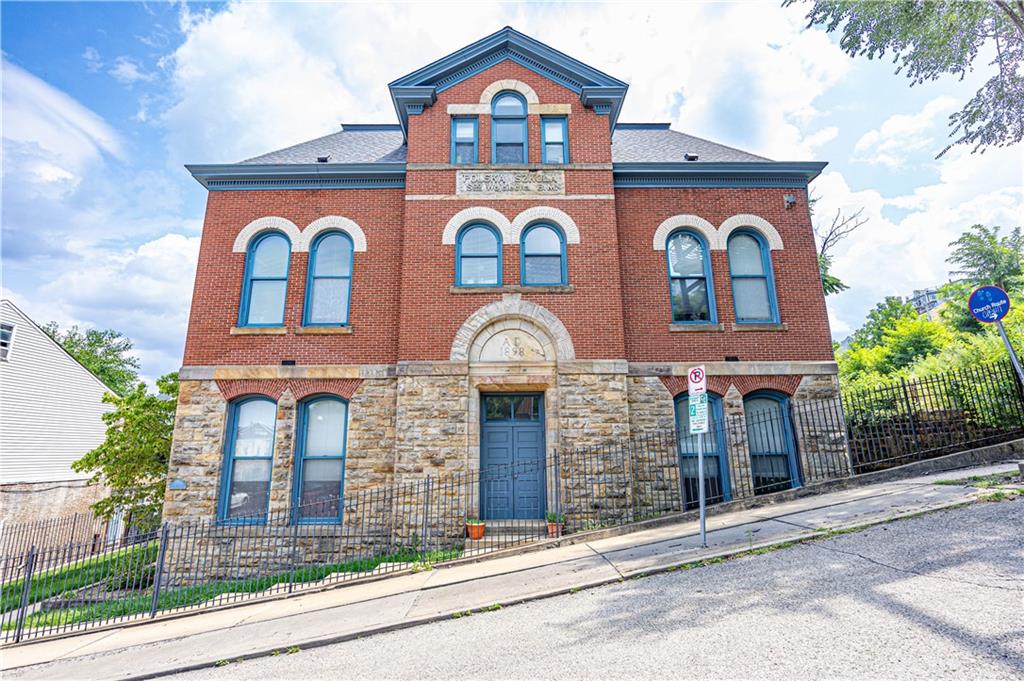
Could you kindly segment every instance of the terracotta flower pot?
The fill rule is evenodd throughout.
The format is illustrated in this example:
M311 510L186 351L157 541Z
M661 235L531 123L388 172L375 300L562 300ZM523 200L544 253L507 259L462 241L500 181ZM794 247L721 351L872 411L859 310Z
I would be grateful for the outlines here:
M467 524L466 527L468 538L471 540L480 540L484 535L485 525L483 522L478 524Z
M547 525L548 538L556 538L561 536L564 525L563 523L548 522Z

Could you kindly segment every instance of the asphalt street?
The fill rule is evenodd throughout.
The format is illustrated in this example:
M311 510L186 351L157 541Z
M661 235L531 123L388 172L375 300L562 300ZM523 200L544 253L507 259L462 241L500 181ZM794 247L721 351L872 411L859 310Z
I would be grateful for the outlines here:
M1024 678L1024 499L972 505L718 564L649 577L348 642L264 658L234 662L177 677L190 679L429 678L796 678L819 677L866 678Z

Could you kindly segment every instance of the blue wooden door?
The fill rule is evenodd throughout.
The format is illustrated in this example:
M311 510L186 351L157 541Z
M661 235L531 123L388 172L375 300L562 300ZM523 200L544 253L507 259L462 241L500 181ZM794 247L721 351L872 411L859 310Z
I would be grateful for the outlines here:
M546 484L543 409L543 396L538 394L517 394L513 395L487 395L482 398L481 413L481 515L483 519L539 519L544 517Z

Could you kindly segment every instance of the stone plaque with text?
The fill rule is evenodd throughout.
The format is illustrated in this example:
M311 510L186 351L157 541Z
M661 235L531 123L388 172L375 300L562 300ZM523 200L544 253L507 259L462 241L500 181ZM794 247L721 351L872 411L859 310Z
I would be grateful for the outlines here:
M461 195L490 195L517 194L560 195L565 193L564 171L560 170L459 170L456 179L456 194Z

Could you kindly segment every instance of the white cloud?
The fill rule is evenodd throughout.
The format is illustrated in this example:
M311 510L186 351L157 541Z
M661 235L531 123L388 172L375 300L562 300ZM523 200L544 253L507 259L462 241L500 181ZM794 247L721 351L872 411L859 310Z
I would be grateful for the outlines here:
M151 81L155 79L154 73L144 71L141 65L137 62L126 56L120 56L115 59L114 66L107 72L121 83L128 84L132 84L141 81Z
M902 167L910 157L920 152L932 152L936 150L933 132L937 122L945 123L947 117L957 106L956 100L948 96L940 96L930 100L917 114L896 114L885 120L880 127L864 134L856 143L854 149L854 159L871 164L880 164L892 169Z
M66 94L54 88L30 73L4 59L2 65L4 83L2 95L3 119L3 139L5 155L4 177L25 170L37 176L43 184L51 184L58 179L64 182L76 182L89 166L102 160L104 155L123 157L123 146L120 137L102 118Z
M86 64L86 69L90 72L97 72L102 68L103 64L99 52L94 47L88 46L83 52L82 57Z

